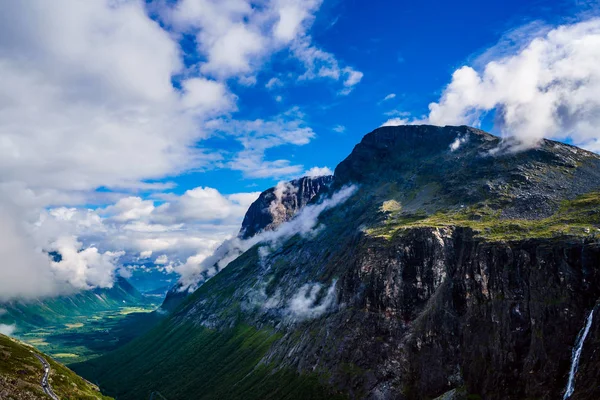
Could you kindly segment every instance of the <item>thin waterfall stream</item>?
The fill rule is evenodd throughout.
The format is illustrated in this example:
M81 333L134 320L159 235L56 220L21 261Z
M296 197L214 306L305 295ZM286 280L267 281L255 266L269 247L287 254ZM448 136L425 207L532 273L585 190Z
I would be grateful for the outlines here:
M569 378L566 390L563 399L564 400L568 399L574 392L574 388L575 376L577 372L582 351L583 345L591 327L593 320L594 307L592 308L586 320L586 324L579 333L577 337L575 345L572 351L572 359L571 366L569 374Z

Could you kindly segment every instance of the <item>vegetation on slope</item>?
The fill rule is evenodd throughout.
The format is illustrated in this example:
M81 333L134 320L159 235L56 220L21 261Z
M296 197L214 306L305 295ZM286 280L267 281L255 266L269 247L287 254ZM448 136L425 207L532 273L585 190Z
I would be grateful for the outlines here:
M47 360L51 367L49 382L52 388L59 398L66 400L74 399L110 399L99 392L97 387L86 381L67 368L32 347L0 334L0 397L12 399L48 399L43 391L40 383L43 376L43 368L41 362L33 355L36 353L42 356Z
M394 200L384 202L380 210L387 215L382 224L366 231L373 236L390 238L411 228L420 227L435 227L439 228L456 226L470 228L477 232L478 236L491 240L515 240L531 238L545 238L565 236L575 236L600 237L600 192L591 192L570 200L563 201L558 211L548 218L544 218L531 220L502 218L501 211L493 204L486 202L458 210L443 211L428 215L424 213L403 213L401 205Z
M128 283L125 279L119 278L111 288L105 289L98 289L83 291L69 296L65 296L28 302L22 301L16 301L0 305L4 311L0 318L1 323L10 324L17 323L19 328L37 328L51 325L71 323L73 319L84 316L89 316L102 311L117 310L125 306L136 306L149 304L153 301L146 298Z
M190 323L177 326L172 323L164 323L147 335L108 355L82 364L76 364L72 367L84 376L99 381L102 387L110 388L109 393L120 399L136 399L147 398L152 392L157 391L170 400L194 398L200 400L217 399L244 400L261 399L285 400L318 399L336 399L321 384L316 375L301 375L291 370L277 370L272 366L259 363L279 334L269 329L258 329L245 325L240 325L219 331L196 326Z

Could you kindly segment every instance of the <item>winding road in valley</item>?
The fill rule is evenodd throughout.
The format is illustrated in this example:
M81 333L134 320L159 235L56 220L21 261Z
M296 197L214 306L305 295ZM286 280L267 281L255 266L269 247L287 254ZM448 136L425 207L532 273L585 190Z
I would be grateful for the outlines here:
M44 368L44 375L41 382L42 387L44 391L48 396L54 400L60 400L58 396L54 393L48 381L48 379L50 372L50 366L48 362L41 356L35 353L34 354L39 360L42 364Z

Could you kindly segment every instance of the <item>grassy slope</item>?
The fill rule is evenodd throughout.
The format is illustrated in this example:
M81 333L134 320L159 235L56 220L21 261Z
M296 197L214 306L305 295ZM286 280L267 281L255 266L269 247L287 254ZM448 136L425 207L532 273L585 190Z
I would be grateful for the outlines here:
M170 400L183 399L270 399L292 400L299 399L334 399L320 384L316 375L299 375L293 371L286 370L274 371L271 366L258 364L274 341L278 339L278 334L269 330L260 330L243 325L221 331L211 330L190 324L175 326L170 323L164 323L147 335L104 357L81 364L72 365L74 369L83 375L98 380L103 387L111 388L111 394L121 399L139 399L148 397L152 391L158 391ZM103 371L98 377L95 371Z
M536 220L514 219L503 219L499 217L500 211L486 203L479 204L459 211L447 212L439 212L433 215L419 214L407 214L402 212L402 206L394 201L385 202L380 209L387 214L386 220L380 225L367 231L370 235L388 238L401 233L407 229L418 227L448 227L455 226L473 228L481 237L491 240L514 240L532 238L546 238L569 235L578 236L600 236L600 192L591 192L570 201L564 201L558 211L550 217Z
M0 384L0 393L6 391L7 398L13 398L18 399L22 398L47 399L41 388L40 382L43 375L42 363L32 354L35 352L43 356L51 364L51 373L49 381L53 389L59 398L64 399L111 399L98 392L96 387L83 379L67 368L29 346L0 334Z

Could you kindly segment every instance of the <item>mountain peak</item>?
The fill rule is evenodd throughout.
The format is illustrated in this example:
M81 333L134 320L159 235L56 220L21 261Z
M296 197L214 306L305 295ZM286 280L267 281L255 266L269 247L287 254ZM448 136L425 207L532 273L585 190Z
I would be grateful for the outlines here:
M245 215L239 235L241 238L246 239L264 230L273 230L283 223L293 218L297 213L301 209L322 191L327 189L333 180L333 176L329 175L325 176L311 177L307 176L287 182L281 182L276 186L261 193L259 197L250 207Z
M354 182L367 187L379 187L375 193L385 200L398 200L407 212L423 212L429 214L442 210L455 209L486 202L503 212L506 217L534 219L544 217L554 213L563 199L571 199L598 187L600 180L600 157L593 153L568 145L548 140L541 141L538 146L517 151L512 148L510 142L477 129L465 126L444 126L419 125L413 126L381 127L366 135L347 158L335 168L335 188Z

